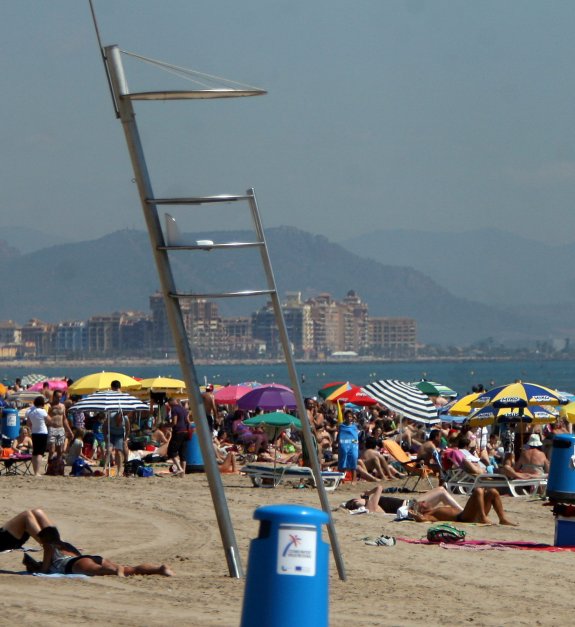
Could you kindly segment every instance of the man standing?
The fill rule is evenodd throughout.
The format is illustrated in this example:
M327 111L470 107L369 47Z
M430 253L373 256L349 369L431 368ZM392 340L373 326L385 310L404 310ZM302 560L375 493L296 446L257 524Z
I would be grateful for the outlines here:
M45 396L39 395L34 400L34 404L26 413L26 418L31 430L31 435L33 444L32 459L32 467L34 476L40 475L40 468L43 457L47 449L48 431L47 423L48 415L44 408L45 400Z
M213 393L214 387L212 384L206 384L205 391L202 395L204 407L208 423L211 430L213 432L217 419L218 415L216 401Z

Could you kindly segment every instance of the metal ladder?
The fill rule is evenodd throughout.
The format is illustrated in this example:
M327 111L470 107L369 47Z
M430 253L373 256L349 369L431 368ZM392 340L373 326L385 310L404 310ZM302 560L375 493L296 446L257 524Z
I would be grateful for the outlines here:
M311 468L315 478L322 508L328 516L328 532L339 576L344 581L346 576L325 487L321 479L321 469L313 442L313 437L305 406L293 357L254 191L250 189L243 195L222 195L180 198L155 198L132 105L132 100L171 100L259 95L266 92L259 90L207 90L146 92L130 93L126 82L119 48L115 45L101 48L117 116L122 123L154 257L157 268L169 323L180 365L190 396L190 406L195 420L197 434L228 565L230 575L239 578L243 573L238 549L221 478L212 445L212 438L205 411L192 351L184 323L180 301L188 299L211 299L269 295L272 303L291 383L296 399L298 413L301 418L304 442L310 454ZM268 285L263 289L229 292L197 293L181 292L176 289L168 252L180 250L194 251L199 250L238 249L243 248L258 248ZM248 202L256 237L255 241L219 243L201 241L190 245L164 237L158 213L158 206L218 204L232 202Z

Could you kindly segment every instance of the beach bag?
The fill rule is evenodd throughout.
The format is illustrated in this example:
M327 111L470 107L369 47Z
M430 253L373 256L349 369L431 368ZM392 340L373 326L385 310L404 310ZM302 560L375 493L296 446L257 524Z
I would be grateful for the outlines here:
M65 473L65 461L62 457L54 456L48 461L45 474L51 476L63 476Z
M143 466L138 467L137 471L136 473L138 477L151 477L155 474L152 467L143 465Z
M466 535L465 531L457 528L449 523L440 523L430 527L427 532L427 541L434 543L456 543L464 540Z
M92 476L93 472L89 464L82 458L78 458L73 462L70 474L72 476L78 477L87 476Z

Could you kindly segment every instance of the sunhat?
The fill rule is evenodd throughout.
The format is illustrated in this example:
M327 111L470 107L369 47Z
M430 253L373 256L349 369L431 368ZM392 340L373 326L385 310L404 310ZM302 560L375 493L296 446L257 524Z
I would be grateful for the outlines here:
M535 433L530 436L527 445L534 448L543 446L539 435Z

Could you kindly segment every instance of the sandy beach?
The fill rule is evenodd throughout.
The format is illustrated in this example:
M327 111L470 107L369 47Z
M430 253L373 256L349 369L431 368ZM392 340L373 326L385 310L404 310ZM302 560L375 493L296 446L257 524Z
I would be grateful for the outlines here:
M3 554L0 578L3 594L2 623L15 625L149 625L238 626L243 602L243 582L229 577L205 475L193 474L181 479L173 477L133 478L1 477L0 486L3 520L29 507L43 507L60 527L63 537L89 553L101 554L120 563L166 562L177 572L174 578L153 577L70 579L54 579L22 575L22 551ZM455 550L400 542L392 547L365 546L362 537L384 534L415 538L425 536L426 524L392 521L392 517L379 514L353 515L341 509L333 513L349 580L341 582L330 556L330 626L367 625L566 625L572 621L574 574L570 571L574 554L515 550ZM275 503L300 503L319 508L316 490L279 487L275 489L253 488L244 476L230 475L223 477L244 568L247 564L249 541L257 535L258 524L251 516L258 506ZM505 508L520 527L461 525L473 540L518 540L553 544L554 518L539 500L504 498ZM329 495L333 507L366 488L363 482L357 486L345 484ZM293 612L295 626L307 600L287 599L282 612Z

